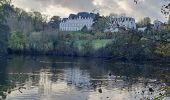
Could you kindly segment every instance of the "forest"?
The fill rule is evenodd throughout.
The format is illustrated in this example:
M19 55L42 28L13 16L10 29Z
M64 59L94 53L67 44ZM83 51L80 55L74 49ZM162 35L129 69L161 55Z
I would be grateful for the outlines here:
M124 30L121 26L119 32L112 33L110 32L103 32L108 26L109 16L103 16L97 13L91 30L87 30L86 26L80 32L59 32L59 24L62 19L58 16L53 16L52 18L48 19L46 15L44 15L39 12L35 11L27 12L20 8L18 8L11 4L11 1L5 0L1 0L0 3L0 55L2 56L10 54L36 55L44 55L67 56L71 56L75 57L79 56L86 57L106 57L115 59L132 60L158 60L163 59L161 60L169 59L170 55L170 29L166 29L154 31L150 29L151 22L149 17L147 17L137 23L137 26L147 26L147 31L143 32L140 32L136 30Z

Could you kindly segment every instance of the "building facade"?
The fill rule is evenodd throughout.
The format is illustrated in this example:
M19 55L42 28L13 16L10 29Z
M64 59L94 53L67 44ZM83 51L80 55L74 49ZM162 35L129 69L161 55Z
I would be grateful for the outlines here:
M112 16L111 19L111 28L114 29L121 27L124 27L126 30L131 29L136 29L136 26L135 19L130 17L122 16Z
M60 24L60 31L79 31L85 26L90 30L93 23L94 23L93 21L95 17L95 14L91 13L83 12L79 13L77 15L73 14L69 14L71 15L67 18L64 18Z
M145 32L147 29L147 27L143 27L136 29L140 32Z
M153 29L156 30L160 30L162 27L163 23L161 21L157 20L156 20L152 23L154 23L154 25Z

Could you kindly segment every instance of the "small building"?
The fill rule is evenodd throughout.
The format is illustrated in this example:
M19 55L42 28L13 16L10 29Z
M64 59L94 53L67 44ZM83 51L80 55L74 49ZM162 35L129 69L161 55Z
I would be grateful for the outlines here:
M90 31L92 24L93 26L94 21L93 21L95 17L95 14L93 13L83 12L81 12L77 14L69 14L71 15L67 18L63 18L62 22L60 24L60 31L80 31L85 25Z
M157 20L156 20L152 23L154 23L154 25L153 29L156 30L160 30L162 27L163 23L161 21Z
M114 28L124 27L126 30L131 29L136 29L136 26L135 19L131 17L121 16L112 16L111 19L111 28L116 29Z
M147 29L147 27L142 27L137 29L139 30L137 31L141 32L145 32Z

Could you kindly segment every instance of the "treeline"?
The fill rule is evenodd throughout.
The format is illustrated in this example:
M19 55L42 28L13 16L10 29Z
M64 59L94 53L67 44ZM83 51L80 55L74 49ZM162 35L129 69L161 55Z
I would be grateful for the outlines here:
M53 31L49 32L48 30L46 34L46 32L36 32L30 33L27 37L26 34L25 34L17 32L13 32L9 39L9 50L11 53L28 54L45 54L50 55L71 56L83 56L104 57L109 57L117 59L134 60L138 60L162 58L169 57L170 55L170 49L169 40L170 36L168 32L164 32L165 34L157 32L139 33L135 31L123 31L116 33L97 33L94 35L87 33L80 32L74 33L64 33ZM112 41L108 43L103 47L101 47L96 49L95 46L96 45L91 42L95 40L101 41L104 40L110 40Z
M37 55L41 54L65 56L82 56L105 57L109 57L117 59L136 60L168 58L170 57L170 35L169 30L152 31L149 29L150 23L149 25L150 20L147 18L142 22L137 24L140 26L147 25L148 29L145 33L141 33L135 30L131 30L127 31L122 28L119 29L119 32L115 33L108 32L106 33L102 32L109 26L109 17L105 16L101 16L97 13L91 30L87 30L85 26L81 31L77 32L61 32L58 30L61 19L59 16L53 16L48 23L47 20L47 16L43 15L39 12L34 11L30 12L27 12L19 8L15 8L15 7L5 0L3 0L5 4L1 3L1 13L6 13L6 17L5 14L0 14L4 17L0 18L2 22L1 21L0 30L0 38L4 38L0 41L0 47L3 52L8 50L8 53L27 54L32 54ZM97 41L95 43L92 41Z
M7 49L8 45L7 42L7 38L10 32L10 31L9 27L5 24L6 18L8 15L8 8L7 10L9 2L7 1L0 0L0 57L1 57L7 54Z

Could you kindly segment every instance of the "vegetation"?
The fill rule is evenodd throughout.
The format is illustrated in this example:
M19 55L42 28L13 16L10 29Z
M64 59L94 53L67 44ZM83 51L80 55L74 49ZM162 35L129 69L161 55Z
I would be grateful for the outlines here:
M147 30L151 31L152 30L151 25L151 19L148 17L143 18L141 21L140 20L137 24L137 27L146 27L146 31Z
M6 47L7 49L7 37L9 33L9 27L8 26L3 23L5 23L5 19L8 15L9 7L8 9L9 5L9 2L4 0L1 0L0 3L0 56L2 56L6 54L7 54Z
M167 58L167 62L170 57L170 31L165 29L160 30L156 31L151 30L151 21L149 17L145 18L138 23L138 27L147 26L147 32L141 33L136 30L130 30L126 31L122 29L118 32L114 33L109 32L105 33L103 31L109 27L109 16L101 16L97 13L95 20L94 18L94 23L91 30L88 30L87 26L84 26L81 31L77 32L59 32L59 23L61 22L61 18L58 16L53 16L48 23L47 21L47 17L39 12L35 11L27 12L19 8L15 8L14 6L10 4L10 0L0 0L0 57L5 54L9 53L22 54L28 54L41 55L39 54L47 55L70 56L105 57L109 57L114 59L129 60L158 60L162 59ZM8 84L0 82L7 85L3 87L0 86L0 96L5 97L5 93L1 91L7 92L7 87L14 88L14 84ZM169 87L166 87L166 92L165 96L169 96Z
M161 30L158 32L152 31L150 27L151 26L151 22L149 17L144 18L141 22L138 23L138 26L147 26L148 30L144 33L137 32L136 30L127 30L129 31L121 30L115 34L110 32L104 33L104 30L108 28L110 21L108 16L101 16L98 14L96 14L96 18L94 19L94 23L91 30L88 30L86 26L83 27L81 31L77 32L59 32L59 23L61 22L61 18L58 16L53 16L48 23L47 18L39 12L34 11L30 12L27 12L19 8L15 8L14 6L10 4L10 1L5 0L1 0L0 13L1 14L0 33L2 39L0 39L0 46L1 50L0 51L3 55L8 47L8 53L31 54L45 54L67 56L83 56L106 57L110 57L118 59L137 60L152 59L168 57L170 56L169 49L170 48L169 43L170 37L168 36L169 32L165 30Z
M166 92L162 95L158 97L154 98L154 100L162 100L166 97L170 97L170 87L168 86L166 86L161 89Z
M168 39L170 39L167 35L167 31L154 32L149 30L145 33L140 33L135 30L130 30L128 31L122 30L116 33L106 33L102 32L108 27L109 23L109 17L100 16L100 15L96 16L95 22L92 27L92 30L89 31L85 25L80 32L58 32L57 27L53 27L58 24L61 19L56 16L52 17L51 21L48 23L46 22L44 17L40 13L36 12L27 13L21 9L12 7L11 8L16 19L10 20L10 25L7 18L7 23L11 30L8 40L8 49L9 53L30 54L42 54L68 56L83 56L106 57L111 57L117 59L135 60L139 60L154 59L164 57L169 57L169 46ZM145 25L149 27L150 23L150 18L146 17L142 22L141 20L141 25ZM28 23L25 25L30 25L29 27L23 26L26 24L19 24L20 23ZM20 26L12 25L11 23L15 23ZM18 19L20 20L15 20Z

